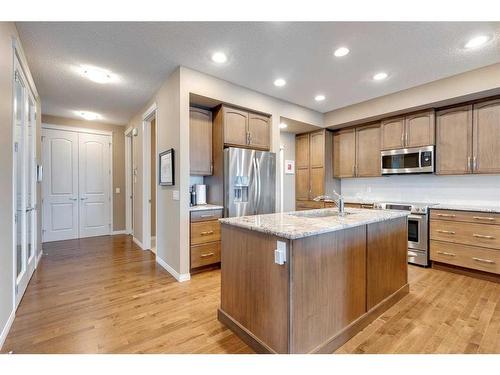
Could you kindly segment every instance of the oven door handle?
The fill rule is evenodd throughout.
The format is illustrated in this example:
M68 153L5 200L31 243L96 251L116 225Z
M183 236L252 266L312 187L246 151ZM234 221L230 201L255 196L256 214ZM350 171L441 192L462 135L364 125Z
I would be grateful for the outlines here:
M416 215L410 214L409 216L408 214L408 219L412 219L420 221L423 221L424 219L424 215Z

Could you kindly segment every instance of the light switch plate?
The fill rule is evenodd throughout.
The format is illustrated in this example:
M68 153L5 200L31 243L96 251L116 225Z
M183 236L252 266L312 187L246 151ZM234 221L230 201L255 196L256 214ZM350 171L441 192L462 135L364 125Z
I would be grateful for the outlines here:
M176 201L179 201L180 197L179 195L179 191L177 190L173 190L172 195L172 199Z
M115 193L118 194L120 194L121 190L119 187L116 187L115 189Z

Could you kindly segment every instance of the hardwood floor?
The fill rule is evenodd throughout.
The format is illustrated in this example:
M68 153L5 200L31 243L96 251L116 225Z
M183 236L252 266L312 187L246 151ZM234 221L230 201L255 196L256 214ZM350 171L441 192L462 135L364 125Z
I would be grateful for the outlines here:
M140 250L126 235L50 243L44 245L44 255L17 312L15 320L2 351L18 353L250 353L253 351L215 318L220 298L220 270L193 275L191 281L179 283L157 264L152 253ZM335 353L500 353L500 284L437 270L409 266L410 294L404 298L339 349Z

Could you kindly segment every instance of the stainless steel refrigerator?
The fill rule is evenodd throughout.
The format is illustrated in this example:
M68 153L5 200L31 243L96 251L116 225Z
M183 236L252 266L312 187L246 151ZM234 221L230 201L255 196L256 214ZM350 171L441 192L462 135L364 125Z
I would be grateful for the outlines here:
M236 148L226 148L224 151L224 197L225 217L231 217L260 214L275 213L276 161L276 153Z

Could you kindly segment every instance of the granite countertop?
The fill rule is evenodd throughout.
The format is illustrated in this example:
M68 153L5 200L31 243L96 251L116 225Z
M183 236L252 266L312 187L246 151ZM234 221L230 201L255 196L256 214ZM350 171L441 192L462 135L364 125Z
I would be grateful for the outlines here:
M206 204L205 205L201 205L191 206L189 208L190 211L199 211L208 210L219 209L223 209L223 206L218 205Z
M349 214L345 216L313 216L339 212L336 208L303 211L238 217L219 219L221 223L260 232L265 233L292 240L340 230L401 217L405 217L410 213L405 211L362 209L349 208L344 211Z
M500 213L500 204L496 205L478 205L456 204L450 204L444 203L446 204L439 204L430 208L433 209L451 210L464 211L473 211L477 212L496 213Z

